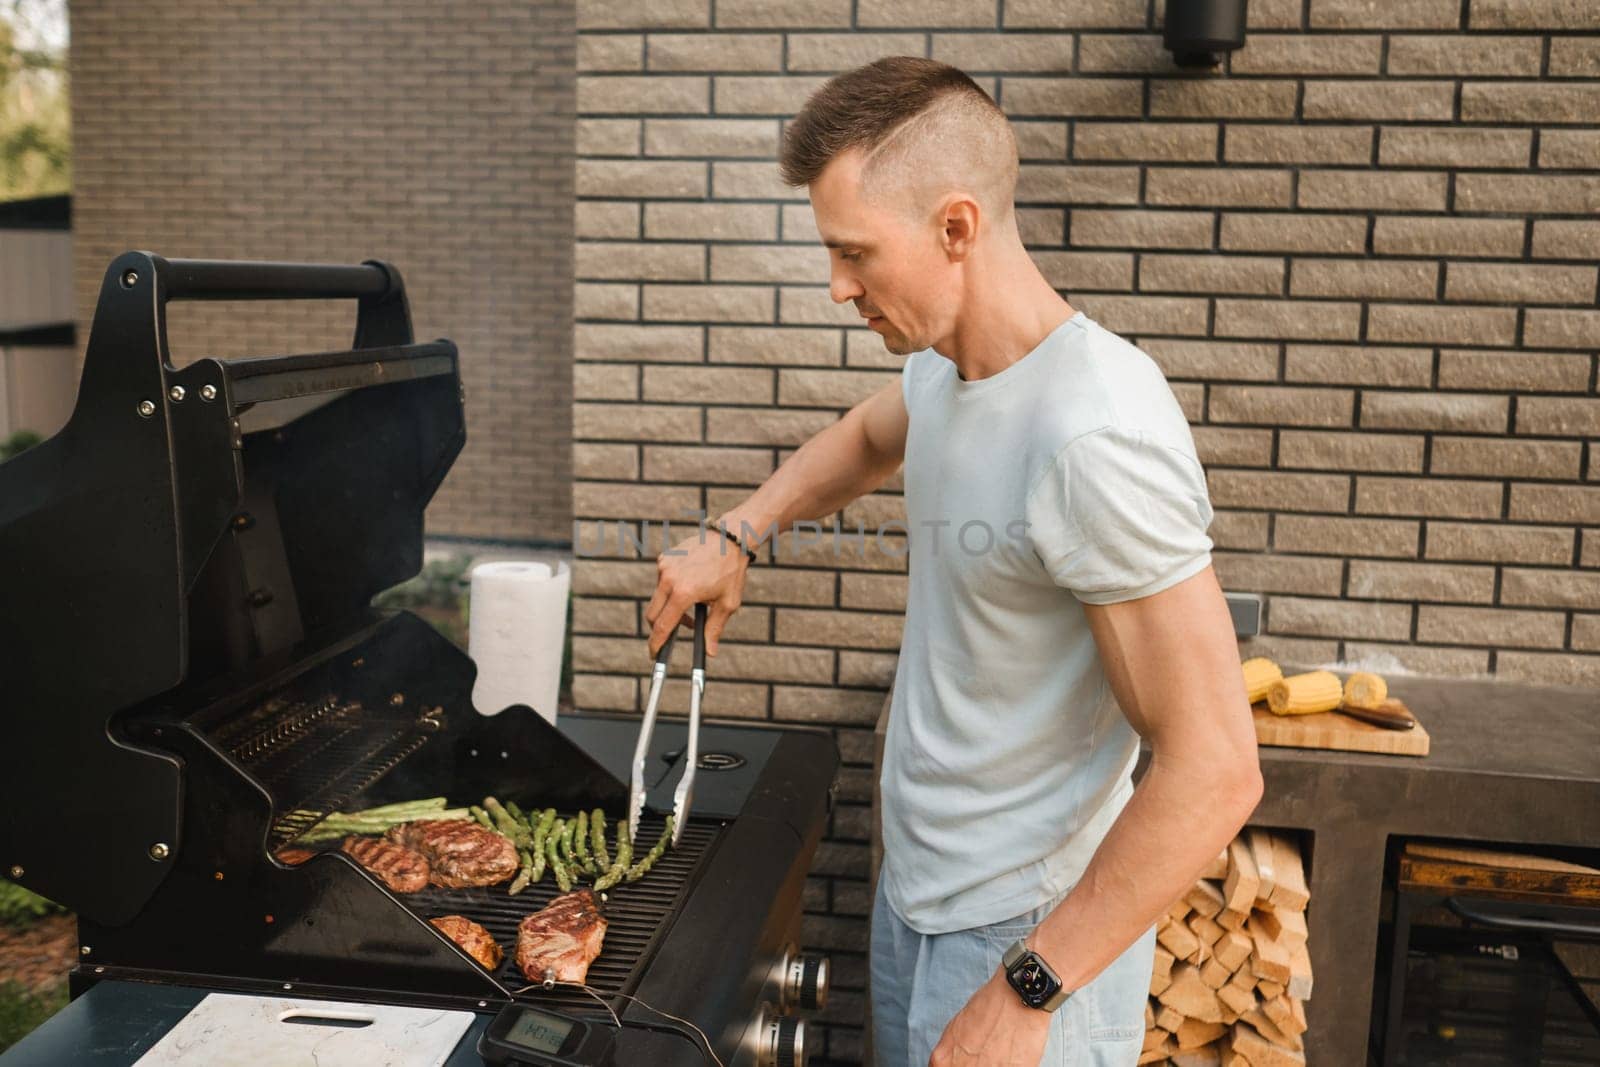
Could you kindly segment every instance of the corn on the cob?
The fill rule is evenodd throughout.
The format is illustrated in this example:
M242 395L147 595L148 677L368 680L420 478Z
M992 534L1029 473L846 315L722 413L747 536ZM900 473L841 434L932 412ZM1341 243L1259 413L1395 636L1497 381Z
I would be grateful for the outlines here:
M1355 672L1348 677L1344 685L1343 696L1344 703L1352 707L1372 709L1381 706L1387 697L1386 681L1379 675L1367 672Z
M1253 703L1266 699L1269 690L1274 682L1282 680L1282 671L1276 663L1266 657L1256 657L1244 661L1242 665L1244 679L1249 701Z
M1267 697L1270 711L1280 715L1306 714L1327 711L1338 707L1343 698L1343 689L1336 675L1328 671L1320 670L1290 676L1272 684Z

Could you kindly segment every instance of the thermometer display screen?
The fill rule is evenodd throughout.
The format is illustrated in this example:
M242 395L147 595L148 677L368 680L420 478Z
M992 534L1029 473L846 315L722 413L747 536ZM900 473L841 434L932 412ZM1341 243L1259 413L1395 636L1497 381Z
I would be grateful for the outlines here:
M573 1029L574 1022L528 1010L523 1010L506 1033L506 1040L535 1051L557 1053Z

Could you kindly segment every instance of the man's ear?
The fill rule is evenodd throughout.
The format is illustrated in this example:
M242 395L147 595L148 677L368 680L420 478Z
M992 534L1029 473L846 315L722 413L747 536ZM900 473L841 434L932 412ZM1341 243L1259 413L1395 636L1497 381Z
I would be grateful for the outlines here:
M981 216L979 205L970 196L957 194L945 200L939 212L938 221L941 228L940 243L952 261L965 260L973 251L977 241Z

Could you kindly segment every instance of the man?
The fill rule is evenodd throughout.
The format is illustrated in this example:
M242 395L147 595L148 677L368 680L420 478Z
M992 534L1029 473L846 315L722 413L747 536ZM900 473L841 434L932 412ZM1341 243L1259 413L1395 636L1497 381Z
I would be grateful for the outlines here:
M1261 784L1251 720L1229 614L1210 564L1210 503L1187 423L1160 371L1146 355L1074 310L1039 273L1022 246L1012 206L1018 159L1010 124L986 94L960 70L928 60L893 56L832 79L814 94L786 132L780 160L785 181L808 188L818 229L830 254L832 299L852 302L891 352L908 356L901 376L801 446L749 499L717 520L743 548L797 521L826 517L886 481L904 461L910 586L881 781L885 858L873 914L871 988L875 1051L883 1067L1136 1063L1141 1045L1157 918L1237 832L1259 799ZM646 614L653 653L696 602L708 602L708 650L739 603L748 558L713 531L660 557L658 586ZM1130 784L1141 734L1154 756L1137 789Z

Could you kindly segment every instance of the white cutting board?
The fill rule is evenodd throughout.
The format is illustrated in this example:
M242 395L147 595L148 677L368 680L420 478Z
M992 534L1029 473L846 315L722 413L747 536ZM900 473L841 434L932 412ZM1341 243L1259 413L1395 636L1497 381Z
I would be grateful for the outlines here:
M139 1060L134 1067L358 1067L441 1067L473 1021L471 1012L373 1005L358 1003L211 993ZM348 1027L283 1021L291 1016L371 1021L368 1026Z

